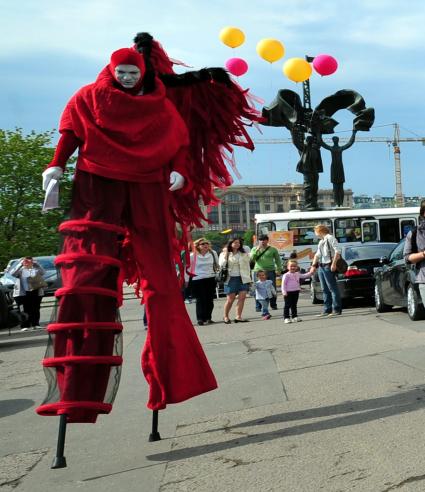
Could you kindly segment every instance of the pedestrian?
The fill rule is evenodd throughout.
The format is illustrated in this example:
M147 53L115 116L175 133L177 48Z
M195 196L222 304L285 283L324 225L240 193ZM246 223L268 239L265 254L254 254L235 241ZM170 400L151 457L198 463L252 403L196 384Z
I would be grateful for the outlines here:
M236 308L236 316L233 322L237 323L250 321L242 318L242 313L247 293L249 290L251 282L250 257L243 247L243 241L240 237L229 240L226 251L222 251L219 258L219 264L220 268L227 267L228 271L228 275L224 285L224 291L227 297L224 307L224 324L231 324L229 316L230 311L237 295L238 298Z
M19 261L15 267L11 270L10 274L16 278L13 295L18 305L23 305L24 312L27 316L21 325L21 331L27 331L31 328L34 329L41 329L40 322L40 307L44 292L43 288L47 285L43 278L45 272L41 265L31 257L27 256Z
M298 258L298 256L296 250L295 250L290 253L288 260L286 260L282 273L282 275L288 272L289 271L288 266L289 261L292 260L297 260ZM298 264L298 271L300 271L300 268Z
M415 281L418 285L423 304L425 305L425 199L421 203L419 214L419 225L407 234L404 248L404 257L407 263L415 264L416 268L416 279Z
M341 254L338 242L334 236L330 232L328 226L321 224L314 227L314 232L320 239L312 264L315 269L318 268L318 274L324 298L324 306L323 311L318 317L341 315L342 311L342 305L339 291L336 280L336 274L337 270L336 263Z
M292 259L287 261L288 272L282 276L281 290L284 297L284 312L283 310L284 323L297 322L303 321L298 317L297 306L301 288L300 283L300 279L305 279L311 277L314 272L313 266L308 273L300 273L297 260ZM292 319L290 316L291 313Z
M276 289L276 275L281 275L282 271L282 262L277 248L269 245L269 239L268 235L264 234L259 236L259 244L252 249L250 254L251 264L254 272L253 276L255 282L257 273L260 270L264 271L268 280L271 280L275 289ZM270 299L270 306L272 310L277 310L277 297L275 296ZM256 311L260 312L262 308L260 304L256 298Z
M276 290L271 280L267 279L266 273L262 270L258 270L256 273L257 280L255 283L255 297L257 301L261 304L262 310L262 316L264 320L268 320L272 317L268 309L271 298L276 297Z
M182 288L184 301L187 305L192 303L192 277L187 274L188 266L186 263L186 255L184 249L180 254L181 261L183 269L184 275L184 284ZM190 250L192 245L190 242L187 249Z
M196 298L196 310L197 322L199 326L212 324L212 313L214 306L214 300L216 289L216 282L215 277L219 267L219 263L217 253L212 249L211 244L206 238L202 237L194 241L194 249L190 256L190 266L189 270L191 279L192 293L193 297Z

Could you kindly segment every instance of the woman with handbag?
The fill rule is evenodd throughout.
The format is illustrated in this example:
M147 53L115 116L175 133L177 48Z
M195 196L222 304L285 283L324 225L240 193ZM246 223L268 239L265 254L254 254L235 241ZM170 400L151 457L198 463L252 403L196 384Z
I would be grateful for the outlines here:
M212 324L212 313L214 306L214 299L216 288L216 273L219 268L218 257L216 252L212 250L210 242L204 238L199 238L194 243L194 250L190 255L190 265L189 274L191 278L191 282L192 296L196 298L196 309L197 323L199 326Z
M227 250L220 253L219 262L221 272L227 271L227 277L224 286L224 291L227 296L226 302L224 308L224 324L230 324L229 313L237 295L238 297L236 312L235 323L242 322L246 322L249 320L241 318L246 296L251 283L250 256L243 247L243 241L240 237L230 240L227 246Z
M329 317L342 314L342 305L339 291L336 280L337 266L338 261L341 257L341 251L339 248L338 242L334 236L330 234L330 229L325 225L321 224L314 227L314 232L320 239L318 248L313 259L312 266L318 269L318 274L324 297L324 303L323 312L318 316L322 317L327 316Z
M13 270L9 273L16 278L13 295L18 304L23 304L24 313L27 315L27 319L21 324L21 331L28 331L31 327L34 329L41 329L40 322L40 309L41 301L44 295L43 287L46 287L47 285L43 277L45 271L33 258L28 256L20 260Z

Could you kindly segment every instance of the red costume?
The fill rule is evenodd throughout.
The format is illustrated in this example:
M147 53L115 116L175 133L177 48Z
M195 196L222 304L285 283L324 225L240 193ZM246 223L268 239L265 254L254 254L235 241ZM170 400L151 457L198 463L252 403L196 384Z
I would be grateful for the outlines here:
M50 341L43 363L49 384L48 396L36 412L42 415L67 415L69 422L95 422L98 413L109 413L119 384L122 349L122 330L118 310L122 297L123 279L140 279L149 322L149 328L142 356L142 369L150 387L148 408L156 410L217 388L217 384L183 303L175 269L177 247L176 222L184 229L192 223L197 224L202 216L198 203L200 195L206 204L215 199L211 187L230 185L231 179L224 165L225 149L231 150L230 144L253 146L243 127L242 117L258 120L258 113L248 104L245 93L229 79L219 82L205 72L189 88L182 85L179 76L172 77L172 64L158 43L153 41L149 60L133 49L123 49L113 54L110 64L99 74L96 82L80 89L67 104L60 123L61 138L50 166L64 167L69 157L79 147L70 218L61 224L60 230L65 236L63 250L55 262L61 267L63 287L56 292L58 304L55 322L48 326ZM129 91L122 88L113 76L115 65L136 65L142 73L141 83ZM186 183L181 191L169 192L169 174L174 170L184 176ZM227 121L212 117L208 111L218 109L219 102L229 111ZM146 86L149 73L151 89L140 94L141 88ZM157 75L170 74L163 77L166 87Z

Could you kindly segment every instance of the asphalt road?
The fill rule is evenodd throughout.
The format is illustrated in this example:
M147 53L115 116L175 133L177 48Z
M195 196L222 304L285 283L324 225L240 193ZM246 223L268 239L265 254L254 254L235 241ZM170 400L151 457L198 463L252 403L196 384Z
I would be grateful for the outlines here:
M55 452L58 418L38 417L33 411L44 397L46 386L40 362L43 356L47 337L45 332L0 332L0 487L2 491L54 492L59 491L220 491L374 491L425 491L425 441L424 437L425 405L425 322L411 322L401 309L378 315L372 306L360 302L335 319L320 319L315 317L322 307L310 305L306 291L300 301L301 323L284 325L279 309L270 321L264 321L254 311L252 299L248 299L245 313L252 321L242 324L201 326L197 331L219 382L219 389L160 412L159 427L163 440L153 443L147 443L152 414L146 409L147 387L139 368L140 351L145 335L141 320L142 311L136 299L128 299L121 314L125 324L123 373L113 412L107 416L101 416L95 425L68 425L66 449L68 468L51 471L50 465ZM223 303L222 298L215 303L214 320L221 320ZM42 320L47 323L51 309L44 306ZM194 304L187 306L193 318Z

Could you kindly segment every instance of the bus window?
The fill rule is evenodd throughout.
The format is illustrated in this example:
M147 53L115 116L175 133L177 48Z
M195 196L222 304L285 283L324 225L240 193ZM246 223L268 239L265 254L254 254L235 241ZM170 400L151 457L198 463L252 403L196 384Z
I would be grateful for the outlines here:
M339 243L351 242L361 242L361 218L348 218L338 219L340 218L334 220L335 226L335 236Z
M276 230L276 226L274 222L270 221L271 222L262 222L257 225L257 238L261 235L266 235L270 232Z
M362 241L365 242L371 242L380 241L379 230L379 224L378 220L370 220L368 221L362 221L361 225L362 229Z
M318 244L319 239L314 232L314 227L319 224L326 225L332 233L332 224L329 219L325 219L321 221L313 220L296 220L288 222L288 231L293 231L293 245L296 246Z
M405 238L408 233L411 230L415 227L416 223L415 219L413 218L410 218L406 219L399 219L400 223L400 230L401 238Z

